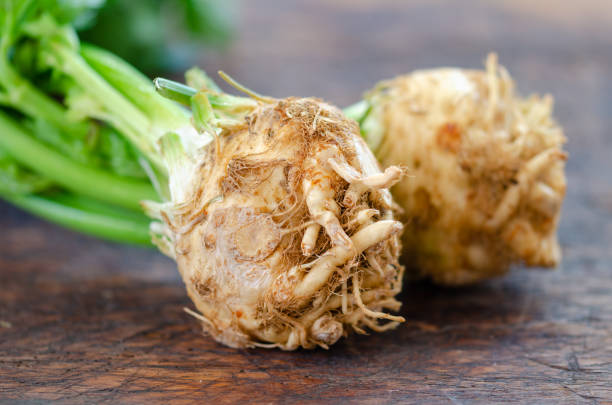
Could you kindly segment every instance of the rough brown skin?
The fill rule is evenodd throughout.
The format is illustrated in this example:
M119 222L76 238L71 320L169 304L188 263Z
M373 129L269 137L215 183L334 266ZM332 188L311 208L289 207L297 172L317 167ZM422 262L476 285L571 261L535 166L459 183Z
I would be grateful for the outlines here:
M565 141L561 128L552 119L552 98L535 96L522 98L515 94L513 81L503 67L498 67L495 55L489 55L486 71L474 71L448 68L419 71L383 83L370 96L375 106L372 114L380 123L383 131L381 144L377 145L376 154L382 165L403 165L410 174L392 189L394 197L404 210L405 231L403 235L406 262L414 266L416 272L430 277L438 283L454 285L468 284L504 274L513 264L522 263L528 266L555 267L562 257L556 234L565 188L564 162L567 157L562 148Z
M398 311L400 303L393 298L401 289L402 267L398 264L400 223L393 220L392 203L388 187L400 178L401 171L394 167L381 174L375 159L359 135L357 124L345 118L339 110L319 100L291 98L271 103L262 103L247 116L243 125L226 129L205 150L188 193L189 200L162 215L173 241L173 253L190 296L201 314L192 314L200 319L205 330L217 340L231 347L271 346L289 350L298 348L327 347L352 330L364 333L363 329L384 330L395 326L404 319L380 312L389 309ZM380 317L391 321L383 325L377 322Z

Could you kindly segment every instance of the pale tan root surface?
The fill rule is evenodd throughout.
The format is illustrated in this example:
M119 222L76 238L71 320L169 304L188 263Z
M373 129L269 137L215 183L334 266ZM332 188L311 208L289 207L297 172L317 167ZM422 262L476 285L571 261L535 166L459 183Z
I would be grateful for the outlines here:
M394 167L382 173L375 159L360 137L356 123L345 118L339 110L317 99L288 99L272 102L261 101L241 125L226 130L204 150L185 202L165 212L165 233L177 262L189 294L200 313L195 314L209 334L221 343L234 347L277 347L287 350L299 348L327 347L352 330L363 333L366 328L381 331L395 327L403 318L391 315L385 311L398 311L400 304L394 297L400 291L403 268L399 264L401 223L393 219L391 195L387 188L399 180L402 171Z
M566 185L564 170L565 153L562 148L565 140L561 129L551 117L553 104L551 96L522 98L515 93L514 84L506 70L497 65L496 55L489 55L486 71L474 71L448 68L420 71L382 83L368 97L374 103L373 118L379 120L384 132L376 153L383 167L394 165L406 167L408 175L392 188L394 197L404 210L405 230L403 236L406 264L414 270L444 284L467 284L503 274L514 264L549 267L556 266L561 258L556 232Z

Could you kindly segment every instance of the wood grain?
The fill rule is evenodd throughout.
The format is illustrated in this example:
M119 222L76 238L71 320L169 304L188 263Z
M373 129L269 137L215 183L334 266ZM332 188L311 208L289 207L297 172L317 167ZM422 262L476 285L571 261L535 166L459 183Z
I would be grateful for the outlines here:
M316 94L341 105L349 104L377 80L417 68L439 65L478 67L488 51L496 50L525 93L551 91L556 98L556 114L569 136L568 191L560 233L565 256L563 265L554 272L518 269L504 279L465 289L441 289L422 282L408 286L402 296L407 323L391 333L350 337L328 351L233 350L221 346L201 334L198 324L181 310L190 305L172 262L151 250L119 246L84 237L37 220L3 203L0 209L0 402L125 403L343 402L367 403L497 403L512 402L550 404L612 403L612 123L612 27L603 16L585 25L572 7L558 7L552 17L544 15L541 6L532 14L529 1L496 6L483 2L436 2L312 1L267 1L243 2L242 27L234 46L226 55L208 57L203 64L209 70L221 67L255 90L276 96ZM590 0L583 7L593 7L593 14L612 13L608 3Z

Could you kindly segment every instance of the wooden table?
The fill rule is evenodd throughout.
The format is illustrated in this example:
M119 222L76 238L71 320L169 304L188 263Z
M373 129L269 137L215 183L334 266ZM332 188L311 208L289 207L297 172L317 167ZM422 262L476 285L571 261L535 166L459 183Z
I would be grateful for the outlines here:
M172 262L152 250L119 246L79 235L39 221L5 204L0 205L0 402L125 403L192 403L322 401L446 403L497 402L551 403L612 403L612 8L605 1L555 2L469 2L419 1L409 3L364 1L266 1L243 3L241 32L228 54L208 56L203 65L210 70L221 66L253 89L272 95L318 95L344 106L379 79L417 68L439 65L480 66L488 50L496 50L524 92L552 92L557 101L556 115L567 131L570 157L567 167L569 186L560 232L565 258L562 266L554 272L518 269L506 278L467 289L444 289L421 283L408 286L402 296L407 323L391 333L349 337L328 351L232 350L202 336L198 324L181 309L190 305Z

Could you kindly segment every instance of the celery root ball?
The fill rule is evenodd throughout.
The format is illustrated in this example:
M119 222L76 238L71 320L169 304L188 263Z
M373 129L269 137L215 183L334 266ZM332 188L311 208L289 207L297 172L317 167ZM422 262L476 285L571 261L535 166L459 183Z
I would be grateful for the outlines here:
M552 267L560 263L561 253L556 234L558 220L566 186L564 171L565 153L562 149L565 139L561 129L552 118L552 100L550 96L522 98L515 93L514 83L505 69L498 66L495 55L489 55L486 71L445 68L420 71L383 82L366 97L372 108L362 123L362 130L383 167L399 165L406 168L408 175L392 188L393 196L403 209L405 262L407 266L439 283L455 285L466 284L504 274L512 264L520 263L530 266Z
M340 110L317 99L288 98L281 100L266 99L249 106L240 119L210 118L214 140L189 157L190 164L169 169L173 203L159 209L160 222L155 225L156 239L164 251L175 259L190 296L200 313L192 313L201 320L204 330L221 343L234 347L277 347L287 350L299 348L327 347L352 330L363 333L365 328L381 331L395 327L404 318L387 314L386 310L398 311L400 304L394 297L400 291L403 269L399 264L401 223L393 219L393 204L388 188L400 179L403 171L392 166L381 172L376 160L361 137L356 123L344 117ZM161 143L169 157L173 147Z

